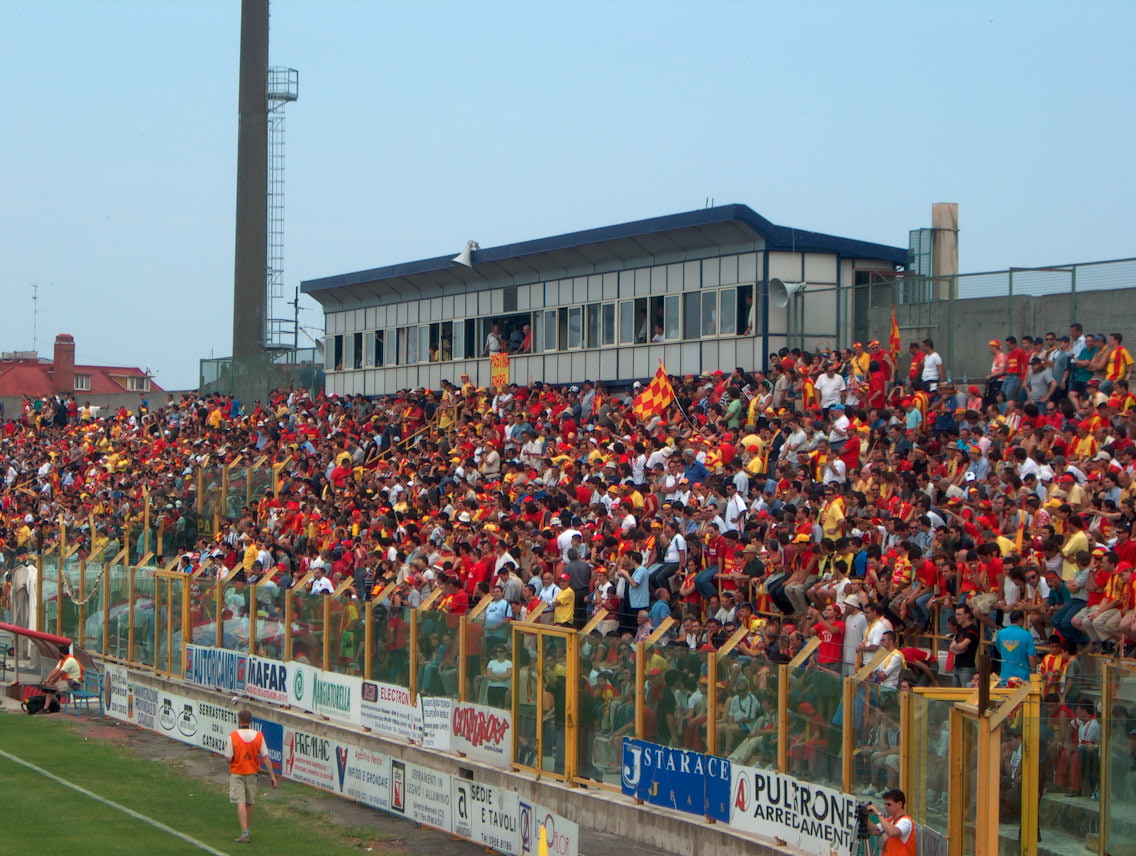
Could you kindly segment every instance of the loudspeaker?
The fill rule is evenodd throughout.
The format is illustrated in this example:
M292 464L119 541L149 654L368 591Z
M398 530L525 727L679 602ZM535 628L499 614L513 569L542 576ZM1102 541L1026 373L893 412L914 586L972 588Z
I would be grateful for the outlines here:
M776 278L769 280L769 296L774 305L779 308L786 308L794 295L805 290L807 286L806 282L790 283L785 283L781 279Z
M477 241L469 240L459 254L452 259L452 262L463 265L467 267L472 267L472 251L481 249Z

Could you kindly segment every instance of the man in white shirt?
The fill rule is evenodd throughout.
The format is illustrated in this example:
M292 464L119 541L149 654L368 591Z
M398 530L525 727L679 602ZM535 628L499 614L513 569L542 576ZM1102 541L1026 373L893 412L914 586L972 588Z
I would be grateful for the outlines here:
M854 675L856 670L858 649L864 638L867 627L867 620L854 593L847 595L841 605L845 620L845 633L843 641L843 676L848 677ZM859 581L854 581L848 588L859 588Z
M311 584L311 592L313 595L318 594L334 594L334 587L323 566L315 568L316 575Z
M944 380L943 373L944 366L942 358L934 349L933 339L928 338L923 340L922 347L925 354L922 371L921 379L928 390L933 391L937 390L939 383Z
M725 488L726 506L724 512L725 531L734 530L741 531L744 527L745 517L747 509L745 500L740 496L736 484L727 481Z
M830 362L826 367L824 372L815 380L815 388L818 395L821 408L826 411L834 405L842 402L846 387L845 378L835 372L835 366Z
M650 590L656 590L660 587L668 585L670 578L685 564L687 553L687 545L685 539L679 533L673 520L667 520L664 525L664 536L668 541L662 564L652 575L650 582Z

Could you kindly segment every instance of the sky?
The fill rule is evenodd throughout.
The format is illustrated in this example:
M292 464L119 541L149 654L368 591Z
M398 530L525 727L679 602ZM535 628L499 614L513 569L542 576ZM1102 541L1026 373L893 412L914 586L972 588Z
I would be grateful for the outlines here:
M715 2L563 0L559 2L272 0L270 64L299 69L299 100L286 108L284 279L289 292L305 280L457 252L472 238L484 248L729 203L744 203L776 224L904 247L910 229L929 226L933 202L960 205L960 271L975 272L1136 256L1127 215L1136 190L1133 166L1136 4L1128 2ZM240 0L0 0L0 205L1 350L50 350L57 332L75 335L78 363L146 367L164 389L196 388L199 358L231 354ZM314 300L302 297L304 335L320 336L323 316Z

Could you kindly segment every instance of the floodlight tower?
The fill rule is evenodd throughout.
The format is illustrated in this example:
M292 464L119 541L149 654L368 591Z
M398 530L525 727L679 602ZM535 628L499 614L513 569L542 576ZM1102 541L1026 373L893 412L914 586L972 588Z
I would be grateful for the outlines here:
M298 99L298 70L289 68L274 67L268 69L267 88L268 145L268 230L267 241L266 302L267 314L265 334L265 347L270 350L286 349L292 346L296 338L295 313L284 292L283 282L284 236L284 111L287 104Z

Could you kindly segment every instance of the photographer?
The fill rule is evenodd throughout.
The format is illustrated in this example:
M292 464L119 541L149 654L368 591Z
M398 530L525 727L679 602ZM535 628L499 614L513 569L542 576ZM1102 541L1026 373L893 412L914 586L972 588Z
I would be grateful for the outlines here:
M906 800L904 792L898 789L889 789L882 795L884 808L883 812L872 804L867 805L868 811L880 818L878 823L871 825L870 834L884 836L881 856L913 856L917 853L914 822L906 813Z

